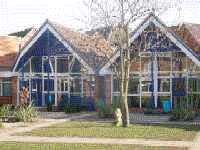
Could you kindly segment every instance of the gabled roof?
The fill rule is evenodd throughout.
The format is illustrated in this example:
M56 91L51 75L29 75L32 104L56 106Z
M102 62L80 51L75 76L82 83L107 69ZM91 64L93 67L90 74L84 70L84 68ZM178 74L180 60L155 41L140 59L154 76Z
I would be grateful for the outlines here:
M20 38L11 36L0 36L0 69L1 71L3 67L4 70L10 70L10 69L14 62L17 54L19 50L19 48Z
M193 62L199 66L200 66L200 61L198 55L180 38L170 29L157 17L153 14L150 14L131 34L130 43L132 43L143 31L145 29L149 26L150 23L154 23L158 28L160 28L163 33L178 47L190 58L191 58ZM108 69L111 64L120 56L119 50L116 54L111 57L111 61L110 61L104 65L100 71L100 74L104 74L109 73L107 69Z
M170 27L170 29L174 31L184 42L198 54L200 53L200 24L187 23L183 23L177 26Z
M73 49L92 69L96 72L101 66L102 64L110 58L113 53L113 49L112 49L107 41L101 36L97 34L92 35L92 36L77 32L74 31L57 23L49 21L51 22L49 22L54 28L63 38Z
M48 29L53 33L58 40L62 42L65 47L69 49L72 54L89 70L94 73L95 72L99 69L103 62L107 61L109 59L113 52L108 43L104 39L99 36L88 36L88 35L73 31L73 30L66 27L57 23L47 20L45 22L38 31L33 34L31 38L29 38L30 40L23 45L26 45L22 48L22 52L19 55L16 61L16 63L13 69L14 71L16 67L19 60L22 56L30 47L42 34L42 33Z

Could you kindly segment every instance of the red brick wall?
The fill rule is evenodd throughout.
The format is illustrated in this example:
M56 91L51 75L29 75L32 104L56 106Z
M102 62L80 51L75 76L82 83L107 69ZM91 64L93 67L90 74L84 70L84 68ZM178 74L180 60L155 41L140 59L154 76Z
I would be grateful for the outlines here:
M111 90L112 85L110 84L112 84L111 75L107 75L103 76L96 76L95 79L95 89L94 96L96 101L100 99L101 99L105 100L106 104L110 104L111 102L112 94L111 92L112 88Z
M87 79L84 79L83 82L83 95L84 97L88 97L90 93L89 92L89 87Z
M111 75L106 75L105 78L105 86L106 84L105 89L105 98L106 104L110 104L111 102L112 96L112 92L111 94L112 90L112 79Z
M12 77L11 80L12 85L11 86L11 90L12 92L11 91L12 95L12 104L15 104L16 106L17 102L17 77Z

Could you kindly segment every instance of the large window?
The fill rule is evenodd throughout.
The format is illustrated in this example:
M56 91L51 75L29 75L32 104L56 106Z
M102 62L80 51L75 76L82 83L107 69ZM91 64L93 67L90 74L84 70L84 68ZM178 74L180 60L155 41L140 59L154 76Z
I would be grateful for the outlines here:
M159 92L170 92L170 79L160 79L158 80L159 84Z
M131 74L129 78L129 82L128 93L131 94L138 94L139 92L139 78L136 78L132 75Z
M36 56L35 56L31 58L31 64L32 72L33 72L37 73L42 72L42 57Z
M4 79L0 80L0 96L11 96L11 83L10 79Z
M120 88L119 85L120 87L119 82L119 78L118 80L116 76L114 76L113 79L113 92L119 92L120 90Z
M68 79L66 78L58 78L57 82L58 90L58 91L63 92L68 92Z
M72 78L70 80L70 94L73 95L77 95L81 96L82 82L81 77L79 76L72 76Z
M69 68L68 61L68 57L64 57L62 58L57 58L57 72L60 73L65 73L69 71L69 70L68 66Z

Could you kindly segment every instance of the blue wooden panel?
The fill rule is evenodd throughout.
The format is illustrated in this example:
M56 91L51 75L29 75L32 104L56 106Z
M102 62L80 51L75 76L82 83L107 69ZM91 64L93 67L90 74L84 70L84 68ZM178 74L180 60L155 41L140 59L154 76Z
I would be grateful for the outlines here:
M18 70L23 67L23 66L31 56L53 56L63 54L68 54L70 53L66 47L48 30L44 32L38 39L21 58L19 61L18 66L17 64L16 70Z

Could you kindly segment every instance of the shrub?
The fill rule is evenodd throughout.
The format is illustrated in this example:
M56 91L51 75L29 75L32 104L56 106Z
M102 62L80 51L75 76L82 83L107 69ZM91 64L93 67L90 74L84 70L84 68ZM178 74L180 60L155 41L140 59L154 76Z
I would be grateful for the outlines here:
M2 105L0 108L0 116L3 117L11 116L12 114L12 110L11 112L12 106L10 105Z
M99 117L104 118L109 118L113 117L113 116L115 109L115 105L111 104L110 105L106 105L104 101L101 99L97 102L97 104L96 105Z
M194 119L196 115L196 112L192 110L193 109L189 107L185 108L183 107L179 107L181 108L174 108L172 112L172 115L170 119L172 121L189 121Z
M30 104L28 104L22 105L17 108L15 112L15 116L17 120L18 121L29 122L33 121L33 119L37 116L37 112L33 106L31 102Z
M53 108L53 104L50 102L48 102L47 105L47 110L48 112L52 112Z
M64 112L67 113L73 113L80 112L80 105L70 104L66 104L64 107Z

